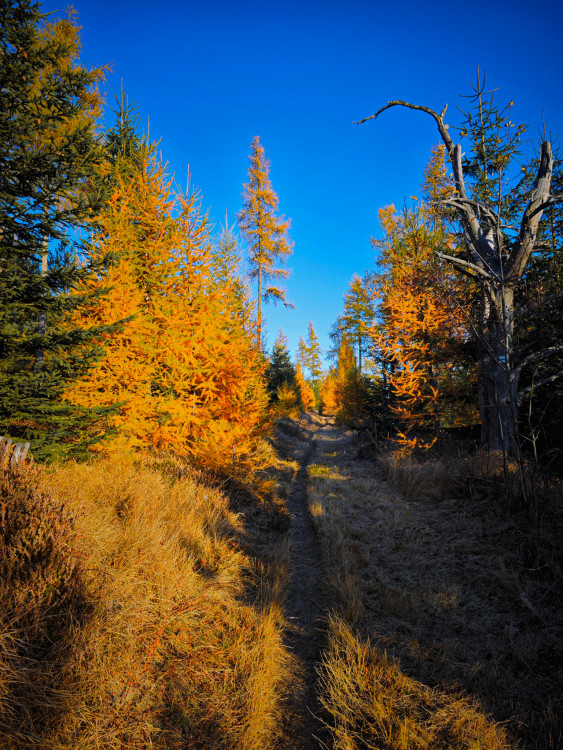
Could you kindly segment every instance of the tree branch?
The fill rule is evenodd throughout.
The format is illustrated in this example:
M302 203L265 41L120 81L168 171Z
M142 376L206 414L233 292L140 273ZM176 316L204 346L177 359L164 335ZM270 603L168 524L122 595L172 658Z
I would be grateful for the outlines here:
M533 353L524 358L516 368L515 367L510 376L510 381L512 382L518 379L520 373L522 368L534 363L541 361L559 353L563 353L563 345L558 346L553 346L538 352Z
M563 202L563 193L562 193L549 196L544 202L537 206L535 208L531 214L532 217L539 211L543 212L545 209L557 204Z
M416 110L424 111L432 116L436 122L440 133L450 156L454 148L454 143L448 131L450 127L444 124L443 119L447 109L447 104L439 116L434 110L427 107L419 105L415 105L402 100L394 100L389 102L374 114L361 120L354 124L361 124L369 120L377 118L381 113L390 108L396 106L401 106Z
M456 190L462 200L466 200L467 196L464 182L461 146L454 143L449 133L449 126L444 123L443 119L447 110L447 104L440 114L425 106L417 105L401 100L393 100L378 110L375 114L356 122L356 124L361 124L371 119L375 119L384 111L395 106L400 106L425 112L431 116L435 121L443 141L446 147L453 170ZM462 210L465 228L474 247L478 247L481 243L482 233L478 220L469 208Z
M517 397L519 401L529 392L540 386L550 383L558 379L563 376L563 370L549 376L548 376L519 391Z
M441 205L450 206L457 208L462 211L465 211L467 206L472 207L476 212L480 212L486 216L494 222L495 226L497 225L499 218L495 212L476 201L474 201L467 198L457 197L456 198L452 198L441 201Z
M543 211L543 205L549 201L553 166L553 157L551 145L548 141L543 141L541 148L540 162L536 179L530 200L523 215L519 235L513 252L507 263L505 271L505 279L507 283L516 283L521 277L529 257L533 249L538 227Z
M459 271L473 278L477 276L490 281L492 277L485 270L474 264L455 257L444 254L438 251L434 254L440 259L448 262L457 267Z

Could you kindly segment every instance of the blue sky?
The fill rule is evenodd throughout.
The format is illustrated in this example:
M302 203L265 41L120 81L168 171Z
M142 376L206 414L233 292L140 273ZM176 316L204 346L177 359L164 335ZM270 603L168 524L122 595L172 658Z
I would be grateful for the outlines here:
M111 106L123 83L125 94L137 104L145 131L150 119L150 139L160 140L161 153L180 184L184 185L188 169L217 228L227 212L232 222L240 208L242 183L247 179L249 143L258 134L272 164L271 177L283 214L292 219L291 237L295 243L287 289L295 310L266 307L268 342L272 344L281 325L293 351L311 319L324 349L329 347L328 331L342 308L342 298L354 273L361 274L375 263L369 237L378 234L377 208L394 202L398 207L419 191L423 169L439 136L429 116L398 108L386 112L379 120L358 126L353 122L371 114L390 99L403 99L439 110L449 102L448 120L453 126L460 121L456 106L476 78L478 66L487 70L487 84L501 88L500 101L514 100L513 121L529 123L529 134L535 141L545 109L546 126L555 136L563 136L563 48L560 37L563 20L563 3L547 0L535 6L521 0L471 3L349 0L251 2L247 0L160 0L75 0L83 41L82 63L89 65L111 64L105 87L107 101ZM42 5L45 12L66 8L50 0Z

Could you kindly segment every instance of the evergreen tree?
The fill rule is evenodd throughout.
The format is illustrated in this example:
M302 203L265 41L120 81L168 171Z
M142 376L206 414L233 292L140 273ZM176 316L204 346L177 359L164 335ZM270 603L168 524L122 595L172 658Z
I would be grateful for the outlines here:
M238 214L239 227L249 246L250 276L258 282L257 311L258 339L261 345L263 328L262 315L262 301L281 301L288 307L293 307L286 299L286 292L283 288L273 285L267 287L267 282L287 278L290 271L281 267L276 267L277 260L283 264L292 251L292 243L288 236L290 221L281 216L277 216L278 198L272 187L269 175L270 164L266 157L258 136L252 140L248 181L244 186L242 210Z
M47 24L38 4L25 0L4 0L0 1L0 233L0 393L0 431L15 438L30 440L36 459L82 450L89 442L88 426L100 415L100 410L76 408L63 401L63 393L73 380L84 374L99 352L92 340L102 331L64 325L69 313L85 303L86 297L69 293L92 269L76 260L81 251L75 239L77 229L91 217L87 184L94 179L102 154L94 130L100 102L94 88L104 72L99 69L88 70L77 62L80 45L78 29L73 17Z
M335 353L344 334L350 342L356 347L358 368L361 375L362 370L363 357L365 357L370 328L374 315L373 303L365 283L356 273L349 284L349 290L344 297L344 311L338 318L331 332L331 337L335 345Z
M296 362L302 369L308 367L309 356L308 352L308 348L302 336L300 336L297 349L296 358Z
M286 385L292 388L295 384L295 378L296 372L295 367L291 361L288 345L288 340L281 328L274 344L271 358L266 371L266 375L268 383L268 389L271 401L276 401L278 397L278 390L282 385Z
M312 383L314 389L318 389L323 373L321 356L322 352L312 321L310 321L308 327L308 340L306 345L308 358L307 365Z
M97 214L103 212L104 206L111 198L115 190L119 175L132 176L142 168L143 160L150 148L147 138L138 134L139 116L135 103L130 103L122 91L120 100L116 98L116 108L112 110L114 116L113 123L105 129L102 139L103 153L103 159L97 171L97 176L90 184L90 200L95 209Z

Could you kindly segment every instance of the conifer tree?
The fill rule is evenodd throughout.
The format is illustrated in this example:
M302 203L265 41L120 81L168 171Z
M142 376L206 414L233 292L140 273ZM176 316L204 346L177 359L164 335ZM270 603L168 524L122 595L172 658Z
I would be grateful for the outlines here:
M333 415L336 411L337 407L336 390L336 380L335 371L331 369L327 373L323 379L320 388L320 401L321 413L324 414Z
M288 235L290 220L277 215L278 205L278 198L272 187L269 175L270 164L266 157L258 136L251 143L250 164L248 175L248 182L244 184L242 208L238 215L239 226L249 248L250 276L257 281L257 314L258 340L260 344L263 331L262 301L281 301L287 307L294 307L286 300L286 291L281 287L267 283L288 277L289 271L282 266L292 251L293 244ZM282 267L276 266L279 261Z
M300 365L297 363L296 370L296 376L295 378L296 388L299 394L300 400L304 411L309 411L315 407L315 394L310 384L306 380L304 376Z
M398 426L397 441L406 452L417 446L428 447L438 438L443 425L462 426L476 419L475 411L467 407L467 395L472 393L471 370L464 366L462 354L468 335L466 315L452 302L452 298L459 299L463 290L457 283L458 279L451 271L447 277L438 267L434 250L452 244L452 240L422 205L399 214L390 206L380 211L380 218L386 235L384 240L374 243L380 250L379 263L383 271L377 278L375 297L379 302L379 321L371 330L372 340L384 359L394 365L388 375L394 397L390 410Z
M308 348L303 337L300 336L297 349L296 356L296 363L300 365L302 369L303 368L307 368L309 359Z
M214 470L233 472L233 453L238 467L254 458L266 421L266 399L263 358L255 345L255 328L248 328L238 306L252 310L250 299L241 299L230 275L217 268L207 215L202 214L198 194L176 195L153 146L146 148L139 167L120 168L113 174L114 191L102 214L97 219L92 254L111 255L118 260L102 276L94 275L88 280L92 289L110 285L112 293L82 312L85 322L108 322L127 316L121 330L109 333L105 341L106 353L94 371L70 389L67 397L77 404L103 403L119 407L109 424L120 432L118 443L127 448L151 446L194 458L199 463Z
M331 397L335 407L335 415L338 422L351 428L358 429L363 420L365 409L364 389L355 358L353 347L346 335L343 335L338 350L336 369L333 378Z
M310 321L308 325L307 343L301 336L298 345L296 360L301 366L309 371L309 378L314 386L320 382L322 375L322 362L321 358L322 352L312 321Z
M62 21L47 23L37 4L24 0L2 0L0 7L0 210L0 392L0 432L31 441L35 458L79 452L90 442L89 426L100 414L100 410L75 408L63 400L63 392L74 379L84 374L99 352L93 340L102 331L78 326L69 329L65 322L70 312L84 304L86 297L69 293L92 269L75 261L81 250L74 240L76 229L92 218L86 186L94 177L102 155L94 130L100 102L94 88L104 72L100 69L88 70L77 62L80 48L79 30L72 15Z
M362 366L366 351L370 328L374 315L373 303L365 283L356 273L349 284L349 290L344 297L344 311L338 318L331 332L331 337L337 348L344 333L350 342L356 347L358 359L358 368L361 375Z
M314 389L318 387L323 374L321 357L322 352L312 321L310 321L308 327L308 338L306 347L307 353L307 365L312 383Z
M278 395L278 389L283 385L288 385L291 389L295 384L295 367L291 361L288 345L288 340L281 328L274 344L270 361L266 370L266 376L271 400L277 401Z

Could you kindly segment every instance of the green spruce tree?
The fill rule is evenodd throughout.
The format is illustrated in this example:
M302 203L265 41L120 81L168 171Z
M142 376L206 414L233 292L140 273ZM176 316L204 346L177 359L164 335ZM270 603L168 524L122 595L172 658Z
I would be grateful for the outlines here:
M288 347L288 340L281 328L274 344L271 357L266 372L269 393L271 401L277 401L277 396L278 388L285 384L291 387L295 386L295 381L296 371L291 359Z
M85 302L83 297L69 293L84 275L93 270L79 261L80 251L75 232L92 215L88 185L94 180L103 156L94 131L100 103L94 88L104 72L99 69L89 70L78 64L79 40L78 28L73 17L47 24L38 4L23 0L0 0L0 10L0 263L0 433L31 442L34 456L40 459L83 451L89 443L89 425L101 415L98 409L84 410L64 402L62 395L70 382L84 373L98 353L95 343L96 330L71 330L65 323L65 314Z

